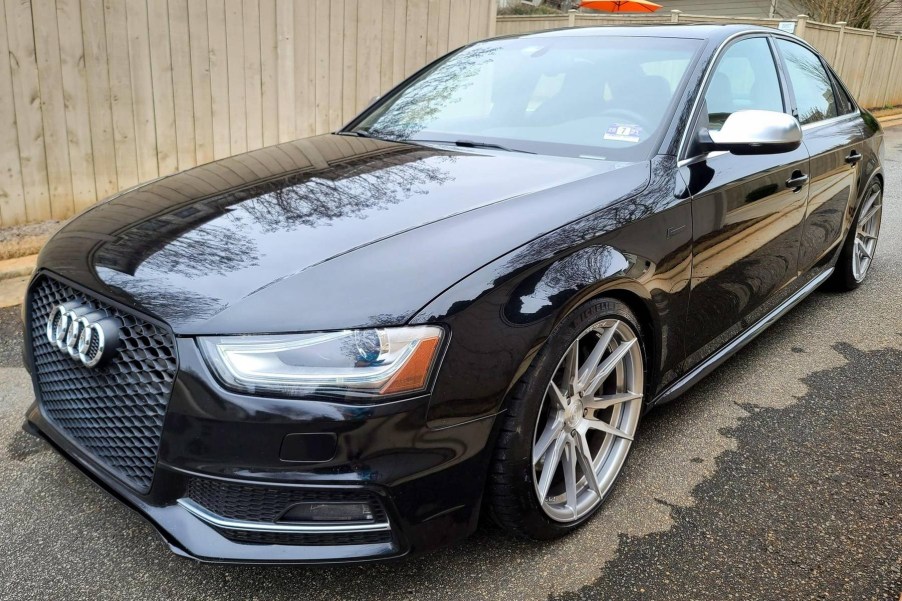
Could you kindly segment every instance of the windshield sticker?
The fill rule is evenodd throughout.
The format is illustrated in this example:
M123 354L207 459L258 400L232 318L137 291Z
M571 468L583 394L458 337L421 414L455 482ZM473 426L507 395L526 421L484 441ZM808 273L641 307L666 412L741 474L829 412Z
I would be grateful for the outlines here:
M614 124L608 128L604 136L604 140L613 140L626 142L637 143L641 141L642 128L637 125Z

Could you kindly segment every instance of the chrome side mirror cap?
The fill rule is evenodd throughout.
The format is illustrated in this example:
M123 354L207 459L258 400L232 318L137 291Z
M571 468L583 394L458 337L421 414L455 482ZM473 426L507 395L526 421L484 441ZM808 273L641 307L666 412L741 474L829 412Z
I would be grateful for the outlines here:
M708 131L701 134L700 143L705 151L726 151L739 155L772 154L790 152L798 148L802 141L802 130L797 120L792 116L781 112L758 110L742 110L730 114L719 131Z

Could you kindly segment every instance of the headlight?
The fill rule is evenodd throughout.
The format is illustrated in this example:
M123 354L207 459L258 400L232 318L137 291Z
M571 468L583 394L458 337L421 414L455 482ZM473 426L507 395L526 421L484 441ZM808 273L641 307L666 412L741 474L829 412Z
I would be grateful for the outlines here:
M205 337L198 339L201 351L214 373L227 388L252 394L295 397L320 395L371 398L418 392L426 389L441 346L443 329L433 326L406 327L286 335Z

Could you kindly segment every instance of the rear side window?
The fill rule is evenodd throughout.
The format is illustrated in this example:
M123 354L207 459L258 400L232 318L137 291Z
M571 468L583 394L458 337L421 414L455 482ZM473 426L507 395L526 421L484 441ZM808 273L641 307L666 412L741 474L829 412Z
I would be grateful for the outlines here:
M849 114L855 112L856 110L855 104L839 82L835 74L830 71L830 77L833 84L833 88L836 96L836 101L838 114L843 115Z
M837 116L837 106L830 77L818 57L805 47L790 41L778 39L777 43L784 58L789 78L793 88L798 112L798 120L803 125L817 122Z
M751 109L784 112L781 89L773 56L766 38L759 37L741 40L730 46L723 55L713 73L705 97L708 114L708 129L718 132L729 115L737 111Z

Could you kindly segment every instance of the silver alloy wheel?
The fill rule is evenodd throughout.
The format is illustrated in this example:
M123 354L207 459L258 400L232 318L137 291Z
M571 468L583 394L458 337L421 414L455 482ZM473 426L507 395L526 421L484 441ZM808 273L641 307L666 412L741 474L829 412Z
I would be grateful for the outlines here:
M854 246L852 256L852 264L853 276L857 282L862 282L873 260L880 228L882 215L882 191L879 186L875 184L866 200L856 226Z
M626 322L613 318L599 321L583 331L571 345L559 363L546 390L533 438L532 459L535 491L546 515L559 522L573 522L590 513L605 497L623 466L637 427L641 411L644 369L640 345L636 334Z

